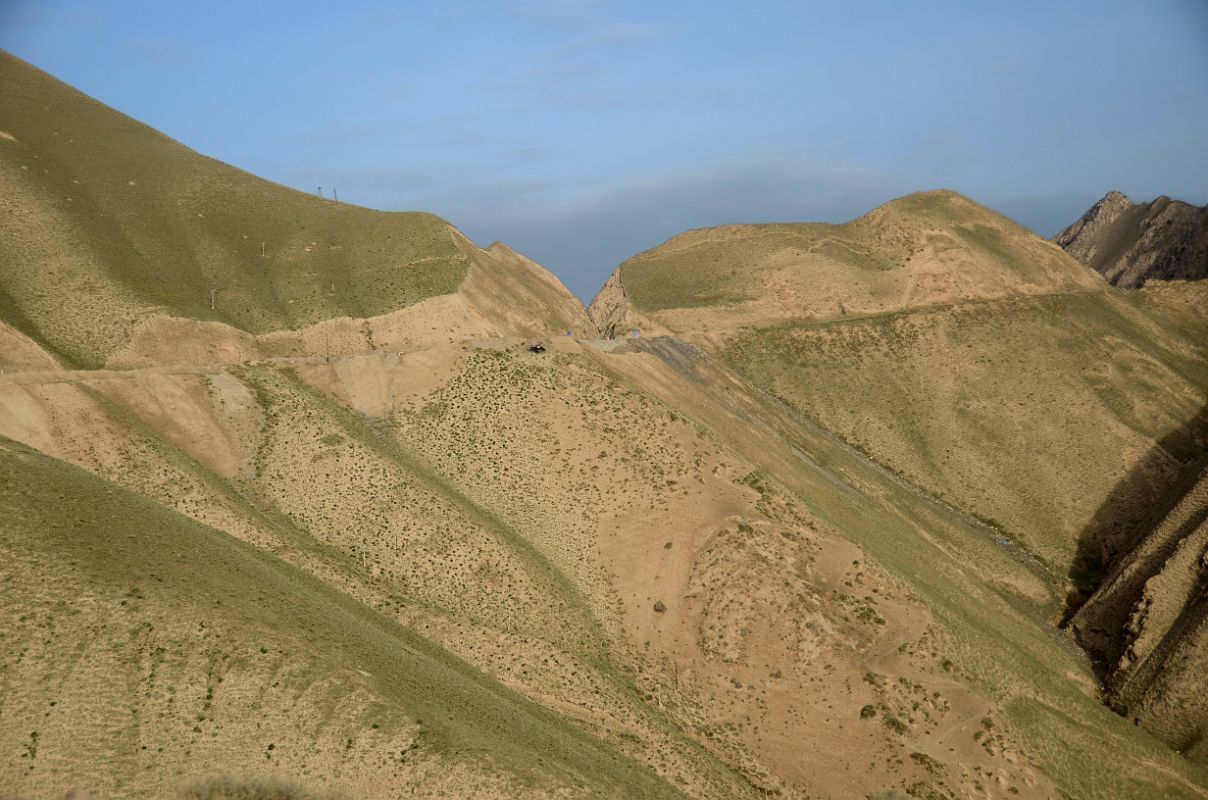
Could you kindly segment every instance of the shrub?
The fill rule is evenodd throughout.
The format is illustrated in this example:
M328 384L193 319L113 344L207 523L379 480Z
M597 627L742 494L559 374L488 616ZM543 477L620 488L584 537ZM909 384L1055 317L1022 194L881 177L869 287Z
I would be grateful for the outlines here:
M909 732L909 727L903 722L895 716L891 714L886 714L882 720L885 725L892 730L900 734L904 734Z
M181 800L344 800L340 795L327 792L315 792L298 786L282 779L263 777L238 777L223 775L213 775L198 779L184 786L180 793Z

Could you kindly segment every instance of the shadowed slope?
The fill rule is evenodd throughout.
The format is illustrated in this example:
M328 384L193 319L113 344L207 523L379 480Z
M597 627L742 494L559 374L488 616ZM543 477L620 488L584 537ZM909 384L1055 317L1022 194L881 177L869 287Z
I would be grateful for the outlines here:
M1208 732L1208 706L1204 702L1203 680L1208 648L1208 414L1202 411L1195 419L1163 439L1146 457L1133 466L1096 514L1081 541L1080 579L1087 590L1097 589L1083 605L1071 607L1071 625L1083 645L1096 657L1114 709L1160 734L1169 744L1201 762L1208 758L1204 735ZM1137 506L1138 487L1157 484L1163 491L1158 502L1140 506L1148 513L1132 521L1122 510Z
M1197 207L1163 196L1151 202L1134 204L1123 194L1113 191L1103 197L1077 221L1052 240L1080 261L1092 267L1113 285L1131 288L1141 287L1151 280L1196 280L1208 278L1208 208Z

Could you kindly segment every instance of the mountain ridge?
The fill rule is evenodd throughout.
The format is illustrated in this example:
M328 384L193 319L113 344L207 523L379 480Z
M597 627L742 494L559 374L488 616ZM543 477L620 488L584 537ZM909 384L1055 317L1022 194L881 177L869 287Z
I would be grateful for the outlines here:
M311 327L334 318L376 318L415 307L432 298L458 296L466 283L530 295L525 303L491 303L488 291L473 292L467 308L440 312L430 327L452 329L465 314L478 314L499 334L532 335L589 327L578 302L557 279L535 263L507 253L482 250L444 220L423 212L380 212L319 198L271 183L207 157L69 88L9 54L0 55L0 88L7 100L3 124L9 136L0 140L0 179L4 186L3 209L11 221L0 232L0 320L66 362L100 366L129 348L146 319L219 323L252 336ZM540 318L520 319L516 311L540 306Z
M1151 512L1181 499L1193 518L1204 506L1187 488L1203 445L1202 409L1208 401L1208 354L1204 312L1205 284L1175 282L1134 294L1115 288L1056 246L952 193L940 191L902 197L841 226L812 225L728 226L687 232L628 261L612 275L590 309L598 324L684 337L892 473L987 525L1003 543L1020 546L1044 563L1052 581L1067 592L1071 628L1092 654L1108 663L1106 700L1186 752L1208 718L1198 704L1180 701L1194 691L1202 644L1193 626L1173 626L1168 616L1181 610L1197 620L1196 582L1180 578L1202 549L1188 532L1175 533ZM972 262L979 251L992 257L982 267L983 281L921 293L901 291L882 276L916 270L936 281ZM842 241L842 293L826 294L835 267L816 257L819 242ZM1051 272L1019 270L1016 264L1046 258ZM1105 197L1102 209L1130 208L1125 197ZM816 297L834 298L832 307L810 306ZM874 261L897 246L896 261ZM721 279L694 287L699 274ZM750 282L726 292L727 280ZM1123 480L1113 466L1128 464Z
M1172 750L1202 727L1197 711L1170 728L1160 701L1141 727L1104 709L1090 662L1057 627L1079 541L1096 505L1124 520L1182 476L1168 458L1109 503L1116 466L1187 423L1208 394L1208 298L1180 285L1137 294L1114 290L1052 245L951 192L910 196L843 226L768 226L681 238L654 281L616 273L608 313L641 315L637 337L604 342L583 308L547 271L501 244L481 249L435 216L375 214L271 187L148 137L105 108L74 108L53 79L0 64L0 77L24 74L36 91L63 101L51 114L26 104L18 145L0 140L0 175L16 214L0 220L0 597L0 753L6 792L51 797L78 787L110 797L270 796L280 780L304 796L341 790L358 797L574 798L687 797L709 800L896 798L1203 798L1208 781L1202 749ZM111 150L79 146L78 119L93 121Z
M1079 260L1101 273L1111 284L1127 288L1140 288L1150 281L1197 280L1208 278L1208 207L1198 207L1163 195L1147 203L1134 203L1123 193L1113 190L1098 201L1080 218L1055 237L1053 241Z
M745 326L857 317L966 300L1040 294L1060 290L1094 290L1103 286L1094 274L1049 243L1006 218L950 190L933 190L900 197L843 224L803 223L722 226L687 231L624 262L588 307L598 326L617 329L644 326L686 334L713 335L704 328L729 332ZM693 259L691 251L706 252L708 263Z

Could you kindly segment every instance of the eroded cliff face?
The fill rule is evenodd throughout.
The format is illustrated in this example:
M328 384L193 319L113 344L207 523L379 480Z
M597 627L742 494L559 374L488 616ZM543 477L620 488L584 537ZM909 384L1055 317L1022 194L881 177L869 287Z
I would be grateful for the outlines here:
M617 269L609 278L588 307L587 313L597 330L600 337L605 339L618 338L630 335L635 330L644 335L664 335L669 333L668 329L635 309L630 300Z
M602 336L607 338L621 326L629 308L629 303L619 276L619 272L614 271L588 307L588 313Z
M1208 756L1204 733L1208 730L1208 697L1203 690L1203 677L1208 669L1208 467L1208 450L1197 462L1201 469L1185 492L1176 493L1177 501L1161 521L1142 537L1134 549L1112 566L1106 580L1074 617L1071 626L1092 655L1100 659L1108 703L1118 711L1167 741L1172 747L1199 761Z
M1149 203L1134 203L1119 191L1108 193L1071 226L1053 240L1075 258L1097 270L1113 285L1136 289L1151 280L1197 280L1208 277L1208 208L1197 207L1163 196Z

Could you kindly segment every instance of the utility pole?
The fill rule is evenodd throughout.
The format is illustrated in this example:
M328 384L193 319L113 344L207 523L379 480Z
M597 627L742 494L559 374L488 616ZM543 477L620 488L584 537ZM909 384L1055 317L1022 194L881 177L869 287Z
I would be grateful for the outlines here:
M322 188L320 185L317 190L319 198L320 197L321 199L323 197L322 192Z
M337 191L333 186L332 191L335 202L339 202L338 197L338 193Z
M215 310L215 295L217 290L213 288L209 290L210 294L211 306L211 310Z
M266 257L265 244L264 242L261 242L262 258Z

